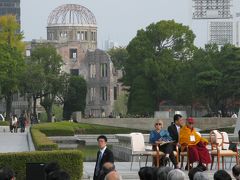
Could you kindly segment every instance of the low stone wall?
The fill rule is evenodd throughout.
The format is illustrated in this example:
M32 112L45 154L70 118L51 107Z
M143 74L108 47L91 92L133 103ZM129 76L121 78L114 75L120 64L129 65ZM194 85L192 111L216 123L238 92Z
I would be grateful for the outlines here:
M80 122L93 124L97 124L113 126L118 127L132 128L145 130L149 130L153 129L153 125L156 119L152 118L90 118L88 119L81 119ZM200 129L216 129L224 127L235 126L236 124L236 119L230 118L226 118L210 117L212 118L205 117L207 118L195 118L197 123L193 126ZM171 119L162 119L164 124L164 128L166 128L170 125L173 120Z

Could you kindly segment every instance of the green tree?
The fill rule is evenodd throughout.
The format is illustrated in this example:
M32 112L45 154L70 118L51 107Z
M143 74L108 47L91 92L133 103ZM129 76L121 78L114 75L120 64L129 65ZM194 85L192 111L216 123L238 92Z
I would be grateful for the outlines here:
M43 45L39 45L33 48L33 50L31 56L31 60L37 66L33 68L39 67L39 72L42 74L39 76L39 80L43 77L41 75L45 75L43 80L41 84L41 86L38 92L42 94L39 95L40 99L40 103L44 108L47 114L47 118L50 122L52 118L52 107L57 95L61 89L62 88L62 84L61 67L63 63L61 56L57 54L56 48L49 44L45 44Z
M193 43L195 36L191 30L186 26L176 23L172 20L170 21L162 21L151 24L144 30L139 30L135 38L133 38L127 47L128 55L128 59L124 63L124 68L125 74L123 78L124 85L129 86L129 98L128 107L129 113L136 113L140 114L146 112L153 114L154 110L158 110L160 100L173 99L172 91L175 86L176 76L175 72L179 72L178 64L188 60L192 57L194 47Z
M127 60L128 56L128 53L125 47L120 47L116 48L113 48L108 51L108 53L111 57L111 59L113 63L115 68L119 70L120 69L122 69L124 64Z
M63 95L63 100L64 104L63 109L63 118L69 120L71 117L72 113L76 111L81 111L83 114L85 109L86 103L86 92L87 94L86 82L84 78L80 76L70 76L70 77L68 80L67 85L64 86L68 88L63 89L67 92Z
M0 86L1 90L0 91L6 102L6 119L10 120L10 115L12 107L12 100L13 94L18 92L19 88L19 77L24 68L24 61L23 56L24 44L22 41L22 37L23 37L22 33L16 33L20 31L20 27L16 20L15 16L7 15L9 16L0 16L0 70L1 68L0 77Z

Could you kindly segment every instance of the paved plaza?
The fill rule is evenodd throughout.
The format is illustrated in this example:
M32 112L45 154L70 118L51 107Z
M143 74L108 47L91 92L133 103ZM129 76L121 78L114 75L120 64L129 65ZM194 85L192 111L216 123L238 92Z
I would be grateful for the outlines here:
M18 132L19 133L10 133L8 127L4 130L1 126L0 129L0 142L1 146L0 147L0 153L13 152L33 151L32 145L32 141L30 137L29 138L30 134L28 130L26 132L22 133ZM138 180L138 174L139 166L138 162L134 162L133 164L133 168L134 169L130 170L130 162L116 162L115 165L117 170L119 171L123 178L123 180ZM84 162L83 180L92 180L95 163L93 162ZM216 166L214 166L214 170L210 171L206 171L203 173L206 173L210 180L214 179L213 178L213 175L216 170ZM229 167L230 163L227 163L227 170L231 175L231 170ZM150 162L146 165L151 166L151 162ZM188 171L184 171L187 175ZM230 162L229 159L227 159L227 162ZM144 165L143 161L142 163L142 167ZM233 161L232 165L236 163L234 162Z

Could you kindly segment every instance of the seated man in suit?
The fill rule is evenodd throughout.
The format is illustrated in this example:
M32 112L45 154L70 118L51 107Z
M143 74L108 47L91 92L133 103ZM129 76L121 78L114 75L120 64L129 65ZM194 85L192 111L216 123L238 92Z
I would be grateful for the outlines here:
M172 123L171 124L168 128L168 131L173 140L177 143L179 142L179 136L180 128L184 125L184 121L181 115L179 114L175 114L174 117L174 122Z
M200 137L200 135L196 132L194 128L193 129L194 119L190 117L186 119L186 125L180 129L179 140L180 146L181 144L181 148L182 152L184 150L183 148L187 146L188 146L189 156L189 163L198 162L198 167L202 169L202 170L206 170L207 169L203 164L203 163L207 164L211 162L210 154L209 153L207 147L206 149L206 144L208 143L207 139Z

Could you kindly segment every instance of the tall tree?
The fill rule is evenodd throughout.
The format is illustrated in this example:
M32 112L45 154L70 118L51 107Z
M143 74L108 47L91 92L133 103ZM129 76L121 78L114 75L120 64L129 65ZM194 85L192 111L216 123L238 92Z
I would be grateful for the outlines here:
M36 64L37 64L40 69L39 71L44 74L44 79L41 84L41 88L39 89L40 95L40 103L44 108L47 114L48 121L51 121L52 117L52 107L57 95L60 90L62 86L61 75L60 77L62 63L63 63L61 56L57 54L56 48L49 44L45 44L43 45L39 45L35 47L34 48L31 55L31 60Z
M119 47L117 48L113 48L108 51L108 53L111 57L111 59L113 63L115 68L118 69L123 69L124 64L127 60L128 57L128 53L125 47Z
M19 88L19 76L22 71L24 68L24 61L23 56L24 44L22 41L23 36L22 33L17 33L20 32L20 27L16 20L15 16L8 15L6 16L0 16L0 67L1 71L0 76L1 91L0 91L3 95L5 99L6 103L6 119L10 120L10 115L12 107L12 100L13 94L17 92Z
M61 96L63 97L64 108L63 106L63 118L69 120L73 112L77 111L81 111L83 114L85 109L86 103L86 99L87 87L86 82L84 78L80 76L70 76L70 77L66 83L68 84L64 90L66 91L65 95Z
M127 47L129 57L124 64L124 68L125 74L123 78L124 84L129 87L129 101L128 105L129 113L141 113L144 108L148 107L147 111L152 114L155 110L159 109L159 101L172 98L172 89L175 88L175 83L176 77L174 73L178 70L177 63L178 61L182 62L191 58L194 47L193 43L195 36L191 30L186 26L176 23L172 20L170 21L162 21L151 24L144 30L139 30L136 37L132 39L132 40ZM143 89L150 94L147 95L152 98L147 98L143 101L143 96L134 96L138 91L142 91ZM136 110L134 105L142 106ZM139 86L133 85L137 83ZM138 101L142 101L139 105ZM139 85L142 81L142 85ZM141 81L137 82L140 79Z

